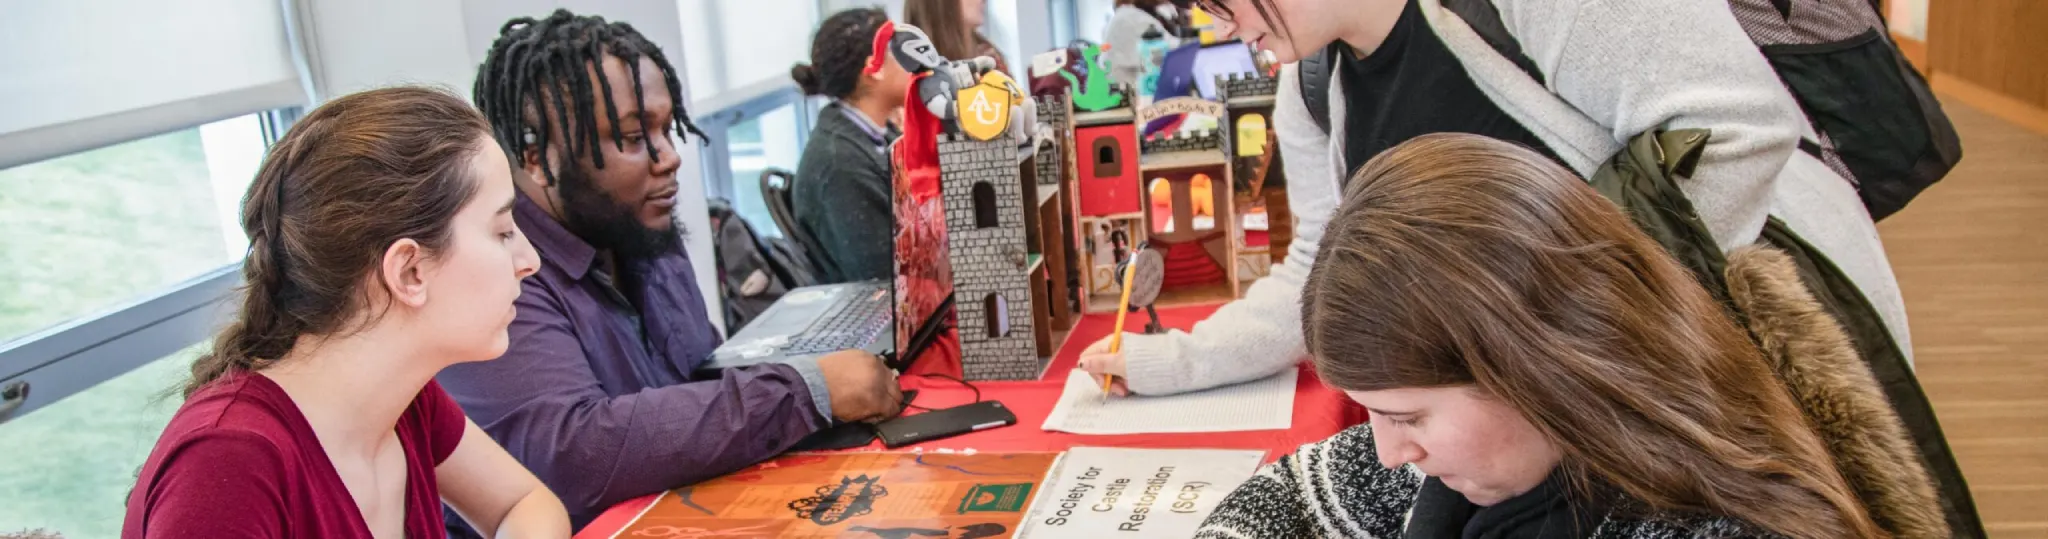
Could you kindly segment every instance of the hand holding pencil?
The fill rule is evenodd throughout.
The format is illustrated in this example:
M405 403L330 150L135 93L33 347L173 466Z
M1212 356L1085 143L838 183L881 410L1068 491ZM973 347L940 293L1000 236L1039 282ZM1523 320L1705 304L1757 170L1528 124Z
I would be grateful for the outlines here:
M1087 372L1102 384L1104 399L1111 395L1124 396L1129 394L1127 386L1118 379L1125 373L1125 362L1121 347L1125 324L1129 309L1134 271L1127 263L1123 268L1121 300L1116 315L1114 327L1110 336L1084 350L1077 366Z
M1109 394L1115 396L1125 396L1130 394L1125 380L1125 357L1120 351L1112 352L1110 347L1113 336L1104 338L1090 346L1082 352L1077 368L1091 375L1097 385L1107 384Z

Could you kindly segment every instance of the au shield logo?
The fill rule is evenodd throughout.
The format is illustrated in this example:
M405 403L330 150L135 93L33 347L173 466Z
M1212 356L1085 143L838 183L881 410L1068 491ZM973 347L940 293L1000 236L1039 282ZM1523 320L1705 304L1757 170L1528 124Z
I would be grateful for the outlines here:
M979 84L958 90L956 97L957 117L963 132L973 139L983 141L992 140L1003 134L1008 127L1012 106L1017 97L1000 81L984 78Z

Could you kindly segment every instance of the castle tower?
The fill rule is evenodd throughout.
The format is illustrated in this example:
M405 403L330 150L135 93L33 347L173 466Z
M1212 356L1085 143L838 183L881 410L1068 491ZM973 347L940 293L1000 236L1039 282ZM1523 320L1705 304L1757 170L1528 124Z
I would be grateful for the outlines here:
M1038 123L1047 127L1055 134L1051 138L1049 146L1039 148L1035 159L1037 184L1058 185L1066 178L1073 132L1071 103L1064 94L1047 96L1035 96Z
M939 144L941 179L963 370L966 380L1006 380L1037 379L1043 366L1035 348L1031 281L1032 261L1027 240L1024 192L1014 145L1005 140L977 141L958 135L942 135Z
M1232 154L1235 188L1244 207L1263 206L1267 224L1266 246L1252 251L1263 251L1266 260L1250 261L1243 266L1255 276L1263 276L1270 265L1284 262L1293 234L1293 219L1287 199L1283 157L1276 148L1263 147L1274 142L1269 134L1278 86L1278 79L1253 72L1217 76L1216 87L1227 112L1222 134L1234 142Z
M1069 184L1073 189L1073 213L1076 217L1081 281L1080 306L1084 312L1115 311L1120 283L1113 272L1119 256L1126 256L1131 248L1147 239L1144 217L1144 191L1138 165L1140 158L1134 96L1127 87L1113 83L1111 90L1123 96L1119 105L1096 111L1083 111L1077 102L1069 119L1074 131L1069 152L1072 165Z

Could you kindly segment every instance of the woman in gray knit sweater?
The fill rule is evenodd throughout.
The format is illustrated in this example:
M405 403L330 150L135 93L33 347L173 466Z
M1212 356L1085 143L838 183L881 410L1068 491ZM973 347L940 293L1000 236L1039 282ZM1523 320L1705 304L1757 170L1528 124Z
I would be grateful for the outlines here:
M1308 349L1322 378L1371 410L1371 421L1283 458L1230 495L1204 525L1201 537L1501 537L1546 538L1785 537L1812 539L1883 536L1786 390L1747 336L1693 278L1614 206L1564 167L1525 147L1474 135L1428 135L1404 143L1371 160L1351 183L1327 230L1322 254L1307 277L1301 312Z
M1695 173L1677 182L1723 251L1754 244L1767 218L1778 218L1853 281L1873 306L1902 351L1912 350L1903 303L1876 229L1853 185L1796 146L1810 130L1795 100L1744 32L1726 0L1485 0L1523 50L1539 80L1499 53L1445 4L1466 0L1202 0L1200 4L1218 15L1220 30L1290 62L1330 49L1339 53L1327 85L1328 129L1319 128L1306 105L1295 65L1282 69L1272 122L1284 160L1296 236L1283 263L1191 331L1125 336L1120 354L1106 354L1106 341L1083 353L1083 369L1115 375L1137 394L1170 394L1250 381L1290 368L1306 356L1295 307L1344 180L1368 158L1396 144L1430 133L1475 133L1527 145L1586 177L1641 132L1695 127L1712 133Z

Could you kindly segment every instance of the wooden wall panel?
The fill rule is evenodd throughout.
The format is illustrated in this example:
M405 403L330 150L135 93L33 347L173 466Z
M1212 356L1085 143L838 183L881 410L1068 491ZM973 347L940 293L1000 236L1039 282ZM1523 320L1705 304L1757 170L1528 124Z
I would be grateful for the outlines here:
M1948 75L2038 109L2048 109L2048 30L2048 0L1933 0L1930 6L1927 53L1935 71Z

